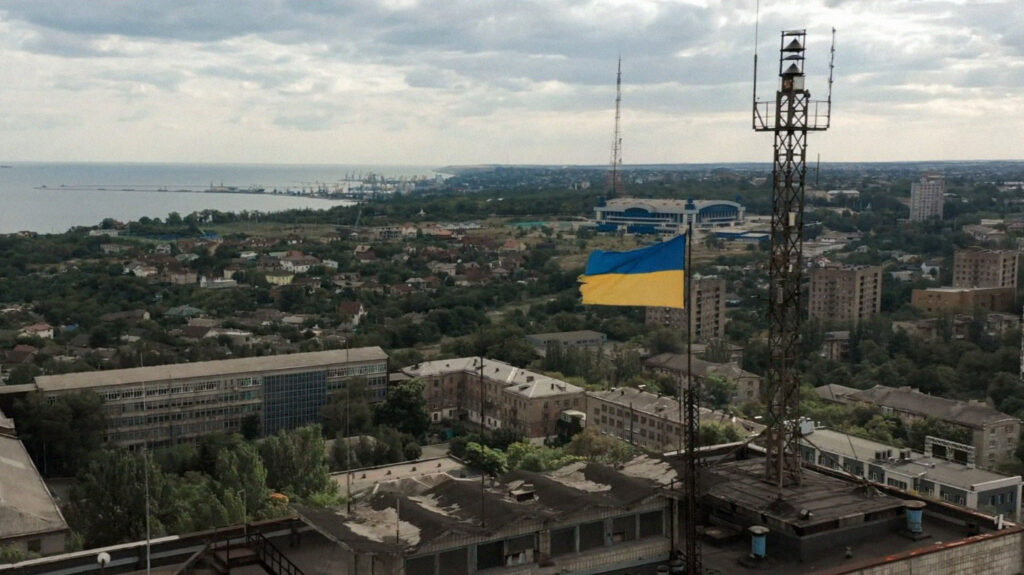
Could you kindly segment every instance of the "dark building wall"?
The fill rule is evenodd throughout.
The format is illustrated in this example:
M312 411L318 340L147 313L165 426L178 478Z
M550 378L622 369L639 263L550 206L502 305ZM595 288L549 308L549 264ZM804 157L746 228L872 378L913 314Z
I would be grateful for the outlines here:
M280 430L292 429L320 421L320 412L326 401L326 392L327 370L314 371L266 376L264 380L262 431L266 435L271 435Z

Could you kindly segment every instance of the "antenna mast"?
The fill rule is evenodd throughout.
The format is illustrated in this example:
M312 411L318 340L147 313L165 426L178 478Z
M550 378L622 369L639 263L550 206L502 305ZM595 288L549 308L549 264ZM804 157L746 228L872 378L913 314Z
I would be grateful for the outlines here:
M612 147L611 160L610 182L608 196L611 198L617 197L621 186L621 166L622 162L621 153L621 146L622 142L620 128L621 88L621 55L618 62L616 86L615 117L614 131Z
M766 375L767 434L766 480L777 488L780 500L784 486L801 484L801 470L799 447L799 380L796 372L800 326L804 192L807 167L807 132L828 130L830 123L832 72L834 56L834 28L833 45L830 57L829 90L827 101L813 101L805 87L804 69L806 38L806 30L782 31L780 42L779 69L780 82L774 102L753 100L753 127L756 132L774 132L774 150L771 229L771 257L769 267L769 363ZM755 91L756 95L756 58L755 54Z

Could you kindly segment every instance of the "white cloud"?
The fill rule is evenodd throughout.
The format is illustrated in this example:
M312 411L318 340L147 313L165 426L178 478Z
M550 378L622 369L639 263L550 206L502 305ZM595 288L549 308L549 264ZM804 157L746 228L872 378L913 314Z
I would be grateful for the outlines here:
M202 0L68 3L55 0L11 0L0 9L1 94L0 157L10 160L213 161L435 164L493 162L601 164L607 161L613 117L615 59L622 54L624 153L627 163L766 160L770 144L748 129L755 2L641 0L432 0L341 1L271 0L224 4ZM1016 27L1024 18L1024 3L927 0L815 0L798 3L764 0L761 4L759 93L771 97L780 28L808 27L808 84L816 98L824 95L831 26L838 28L834 129L810 140L831 161L1024 157L1023 39Z

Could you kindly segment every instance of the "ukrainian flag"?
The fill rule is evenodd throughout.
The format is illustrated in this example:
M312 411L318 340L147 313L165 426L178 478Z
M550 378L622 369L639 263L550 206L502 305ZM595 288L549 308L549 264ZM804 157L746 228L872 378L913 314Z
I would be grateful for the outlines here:
M580 278L583 304L685 308L684 290L685 236L678 236L671 240L651 246L626 252L595 251L589 257L584 275Z

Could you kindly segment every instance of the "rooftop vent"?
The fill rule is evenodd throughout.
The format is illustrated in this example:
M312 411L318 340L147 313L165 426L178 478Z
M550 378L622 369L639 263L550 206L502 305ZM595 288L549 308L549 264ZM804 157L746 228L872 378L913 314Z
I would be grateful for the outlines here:
M510 490L509 494L511 498L518 502L530 501L536 498L536 494L534 486L529 483L525 483L516 489Z

